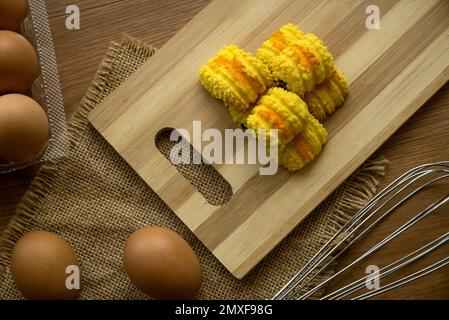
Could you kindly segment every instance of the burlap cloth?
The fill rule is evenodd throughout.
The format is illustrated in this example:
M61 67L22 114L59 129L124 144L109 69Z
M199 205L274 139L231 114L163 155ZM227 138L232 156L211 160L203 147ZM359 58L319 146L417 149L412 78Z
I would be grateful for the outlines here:
M79 111L70 122L69 129L71 146L67 158L59 162L52 162L44 164L17 209L16 215L3 235L0 245L0 298L7 299L22 298L9 273L9 257L14 244L27 230L45 230L55 232L60 235L72 245L80 261L83 278L82 299L138 299L146 297L131 284L123 268L121 259L123 247L129 234L141 227L150 225L165 226L179 233L191 244L198 256L203 267L204 283L198 297L202 299L269 299L320 247L352 214L373 196L377 185L376 177L384 173L387 161L383 159L369 160L304 221L253 270L242 280L235 279L213 256L164 203L135 173L95 130L87 121L87 114L135 70L152 56L155 50L149 45L125 36L120 44L114 43L108 51L91 87L81 104ZM207 168L186 166L180 169L188 176L206 193L211 201L219 201L227 196L225 188L218 188L215 178ZM167 154L170 145L166 138L161 138L158 143L161 150Z

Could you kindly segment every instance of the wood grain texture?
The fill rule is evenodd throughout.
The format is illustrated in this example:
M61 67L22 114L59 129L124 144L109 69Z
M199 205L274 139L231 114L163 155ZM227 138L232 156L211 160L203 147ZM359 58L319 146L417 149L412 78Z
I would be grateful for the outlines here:
M127 7L119 4L126 1L105 1L105 5L94 10L86 9L89 4L99 1L79 0L82 12L82 31L65 30L63 8L75 2L67 0L47 0L51 13L51 22L58 60L60 64L59 69L64 88L63 92L66 103L66 112L71 115L76 111L78 103L84 94L110 41L119 39L123 30L142 39L161 46L209 1L186 0L180 1L167 1L171 3L177 2L189 9L179 10L174 6L168 8L162 4L154 5L154 1L127 1ZM412 167L428 162L445 160L449 159L449 84L446 84L375 153L386 156L391 161L386 176L381 180L384 185ZM380 298L403 299L449 299L449 268L428 276L403 288L394 290ZM34 168L0 177L0 231L4 229L14 213L14 209L35 173ZM388 254L381 254L369 262L382 266L389 262L393 258L397 259L403 255L404 250L411 250L429 239L426 233L430 230L438 234L448 231L447 209L445 215L439 215L423 224L424 232L415 233L399 245L394 245L389 248ZM376 233L370 233L361 244L355 246L339 261L342 266L359 255L365 249L375 244L379 239L387 235L388 229L398 225L402 220L400 216L394 215L380 226ZM351 270L333 283L331 289L362 276L367 263L357 270ZM339 22L340 27L353 23L345 29L346 33L365 32L360 25L364 19L361 15L358 20L344 19ZM347 46L337 40L331 32L328 36L328 44L334 48L334 53L345 51ZM132 19L122 19L117 22L112 18L122 16L125 7L128 12L139 12L141 18L136 21ZM427 204L426 199L417 199L410 208L408 215ZM151 24L152 20L162 13L170 23ZM366 6L360 2L353 10L359 10L363 13ZM335 1L329 1L327 7L335 5ZM431 261L423 258L423 263L428 265ZM339 18L341 12L335 11L334 16ZM145 16L146 24L141 23ZM383 1L387 6L390 1ZM448 184L443 189L448 191ZM97 27L96 22L102 26Z
M449 5L447 1L412 2L405 0L392 3L380 2L383 17L381 30L358 29L349 36L338 27L349 19L356 20L364 16L358 9L360 5L359 1L334 2L330 5L317 5L316 1L222 1L217 0L208 6L166 44L154 57L92 112L89 117L93 125L212 252L234 276L241 278L248 272L301 221L359 166L430 97L449 79L449 20L447 16ZM336 65L345 73L351 88L351 93L341 112L327 121L330 138L321 156L311 165L294 175L282 170L274 177L258 176L258 167L253 165L215 165L216 170L231 184L234 195L229 202L220 207L209 204L187 179L182 176L156 149L153 138L164 128L184 128L192 135L192 120L200 120L203 130L210 128L222 130L234 127L221 104L207 96L198 81L198 69L223 46L232 43L252 52L274 31L287 22L298 24L304 31L322 34L325 44L332 33L335 43L345 43L336 54ZM325 24L316 21L330 21Z
M69 117L76 109L78 103L89 87L100 62L111 41L119 41L123 32L160 47L178 31L210 1L206 0L190 1L166 0L131 0L109 1L105 0L99 1L84 0L78 1L65 1L53 0L49 5L50 11L54 12L50 21L53 32L56 53L62 85L64 100L67 107ZM79 3L81 11L81 30L67 30L65 26L66 14L64 14L66 6Z
M67 1L53 0L46 0L47 8L47 14L53 18L62 16L67 17L66 11L66 7L76 5L80 9L80 13L83 13L90 9L98 8L102 8L107 5L109 5L120 2L122 1L120 0L76 0L69 3ZM84 18L84 15L80 17Z

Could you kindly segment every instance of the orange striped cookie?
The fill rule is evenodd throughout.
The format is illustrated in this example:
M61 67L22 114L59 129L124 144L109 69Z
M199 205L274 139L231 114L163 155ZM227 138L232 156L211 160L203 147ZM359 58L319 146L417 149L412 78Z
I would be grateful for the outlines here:
M238 111L247 111L267 89L273 85L272 77L266 65L258 59L249 53L245 52L236 46L232 45L224 48L204 66L200 70L200 81L203 87L214 97L223 101L225 105Z
M308 106L309 110L318 120L323 121L336 110L336 108L343 104L349 92L349 87L342 72L337 69L331 76L322 83L318 85L310 92L306 93L304 99Z
M270 65L274 79L278 83L282 83L288 89L302 97L307 92L311 91L316 85L321 83L333 73L334 69L334 62L332 57L328 50L319 38L312 34L308 34L302 39L297 41L285 49L277 56L272 59Z
M283 26L278 30L272 33L269 39L263 43L261 47L257 51L257 57L269 66L273 58L277 56L285 49L297 41L302 39L304 36L304 32L297 26L291 23L290 23Z
M307 123L303 131L297 135L295 137L282 151L279 159L281 166L282 166L291 171L295 171L299 170L316 158L316 157L321 151L323 146L327 141L328 134L327 131L322 124L320 124L318 120L312 117Z
M278 141L281 148L292 140L297 134L303 130L306 123L311 116L304 101L294 93L285 90L281 88L271 88L259 101L252 111L247 120L247 127L255 130L255 131L263 129L266 130L268 136L271 136L272 130L277 128L278 134Z

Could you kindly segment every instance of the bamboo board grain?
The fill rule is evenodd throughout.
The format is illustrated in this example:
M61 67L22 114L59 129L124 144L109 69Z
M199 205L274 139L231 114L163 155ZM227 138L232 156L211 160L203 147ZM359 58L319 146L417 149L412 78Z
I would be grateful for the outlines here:
M146 64L90 114L90 121L107 140L235 276L241 278L371 154L449 78L449 3L445 1L324 1L214 1L175 36ZM313 32L324 39L350 83L351 93L344 107L326 122L331 137L321 156L303 171L293 175L282 170L274 177L259 177L255 166L227 165L215 167L232 186L234 197L222 207L211 206L172 165L159 153L154 144L154 137L161 129L169 127L191 130L193 120L201 120L203 129L214 128L222 130L233 126L231 120L222 106L207 95L198 83L198 69L223 46L232 43L252 52L275 30L287 22L297 23L307 32ZM365 27L365 9L368 4L378 4L382 15L381 29L368 31Z

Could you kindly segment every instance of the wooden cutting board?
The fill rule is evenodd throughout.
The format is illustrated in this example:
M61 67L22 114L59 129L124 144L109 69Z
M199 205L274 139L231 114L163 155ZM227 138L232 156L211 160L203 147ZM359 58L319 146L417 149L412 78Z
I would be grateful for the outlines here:
M90 113L89 118L93 125L142 178L170 207L234 276L241 278L250 270L301 221L360 165L434 93L449 79L449 2L445 0L402 0L348 1L246 0L224 1L216 0L208 6L176 35L146 64ZM213 128L221 130L235 127L222 104L214 100L200 87L197 70L225 45L234 44L254 53L258 46L274 31L287 22L297 23L304 31L314 33L323 39L335 57L336 64L345 74L350 84L351 92L345 105L326 122L330 138L322 153L313 164L293 175L282 169L274 176L260 176L256 165L214 165L215 169L229 182L233 191L233 198L222 206L211 205L203 197L171 164L157 149L154 142L156 136L163 128L182 128L192 132L192 120L202 120L202 129ZM369 30L365 27L366 7L374 3L381 9L381 30Z

